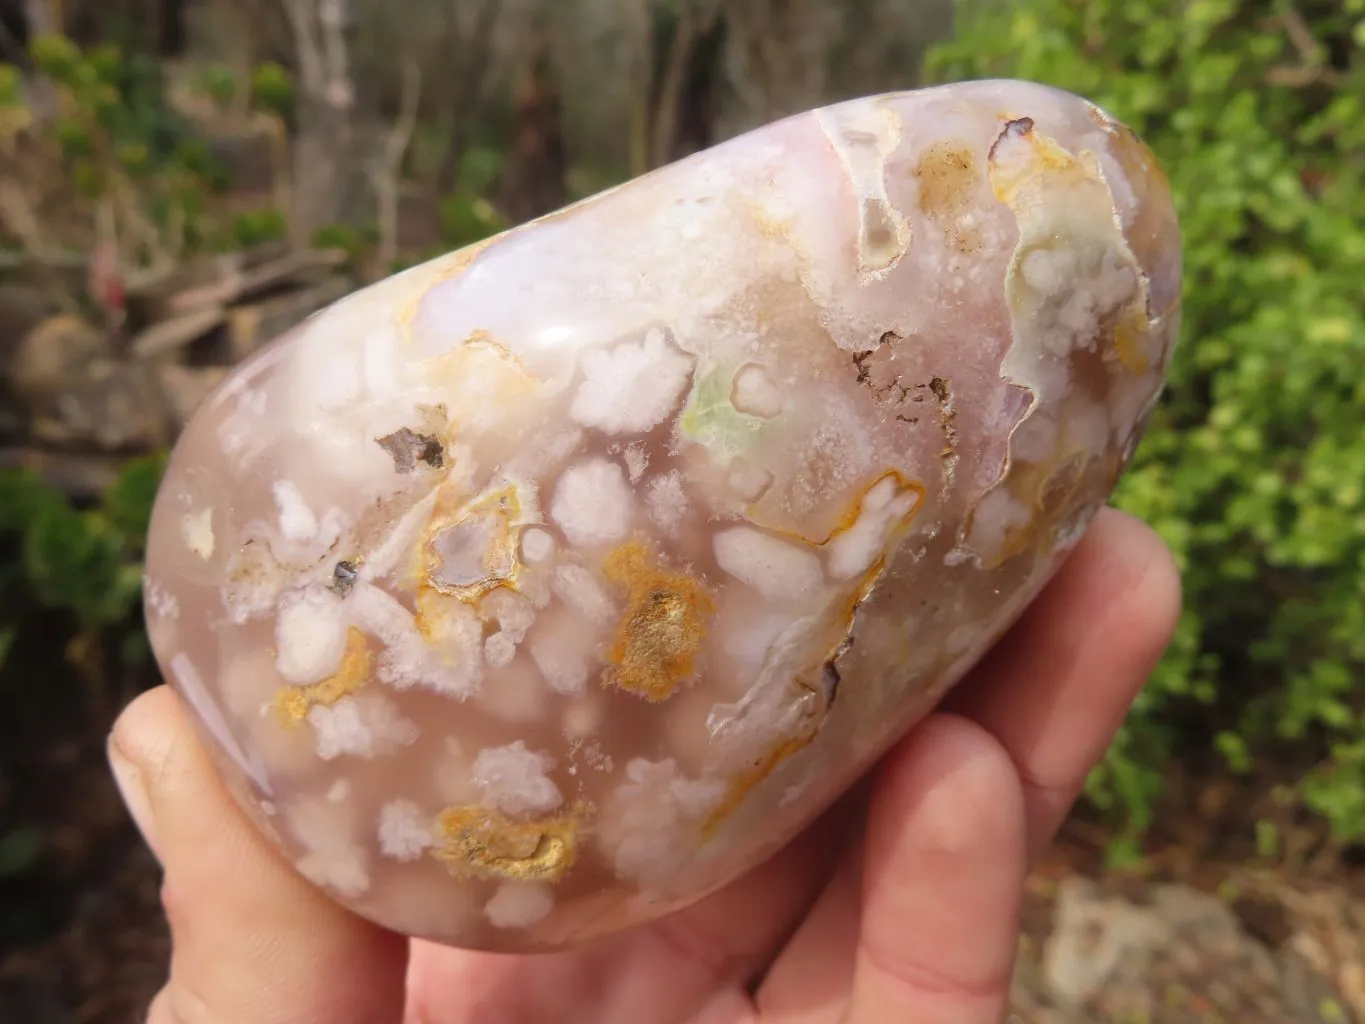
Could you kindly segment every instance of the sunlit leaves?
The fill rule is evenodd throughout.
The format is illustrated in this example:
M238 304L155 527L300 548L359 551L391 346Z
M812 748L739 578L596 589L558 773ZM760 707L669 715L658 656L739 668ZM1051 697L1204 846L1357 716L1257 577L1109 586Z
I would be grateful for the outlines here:
M1344 837L1365 835L1365 562L1365 136L1365 0L1294 17L1294 6L1230 0L965 0L957 38L931 55L929 69L941 80L1002 74L1042 81L1083 93L1142 133L1164 163L1176 195L1185 243L1184 333L1165 400L1116 499L1154 524L1175 551L1183 569L1187 607L1176 642L1090 789L1095 800L1124 807L1137 827L1145 823L1151 791L1137 777L1156 777L1194 698L1216 699L1218 747L1228 761L1243 765L1278 742L1291 741L1321 765L1300 792Z

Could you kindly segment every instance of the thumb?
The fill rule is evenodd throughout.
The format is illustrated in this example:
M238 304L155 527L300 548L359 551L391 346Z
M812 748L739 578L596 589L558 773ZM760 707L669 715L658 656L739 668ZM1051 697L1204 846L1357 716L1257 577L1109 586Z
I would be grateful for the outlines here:
M111 766L130 811L164 867L162 899L172 931L173 949L169 980L152 1005L148 1024L380 1024L402 1020L406 941L347 912L305 881L271 848L228 793L174 693L165 685L140 696L121 714L108 743Z

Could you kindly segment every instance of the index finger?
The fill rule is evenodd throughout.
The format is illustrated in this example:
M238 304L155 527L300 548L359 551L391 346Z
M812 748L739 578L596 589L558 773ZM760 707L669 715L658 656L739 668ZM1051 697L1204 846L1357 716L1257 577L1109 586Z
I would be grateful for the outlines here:
M945 708L980 722L1009 753L1024 784L1030 855L1036 858L1048 846L1078 795L1090 770L1100 761L1136 697L1170 643L1179 617L1181 598L1179 574L1170 551L1150 527L1127 514L1108 507L1100 513L1055 578L999 644L945 702Z

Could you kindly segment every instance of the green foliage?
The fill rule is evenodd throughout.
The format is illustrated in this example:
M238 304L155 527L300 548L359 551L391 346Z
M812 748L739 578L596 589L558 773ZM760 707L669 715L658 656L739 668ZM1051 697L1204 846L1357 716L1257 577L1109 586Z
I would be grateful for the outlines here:
M36 35L30 42L29 55L38 70L59 82L82 78L80 53L75 44L63 35L49 33Z
M165 464L163 456L132 460L94 508L77 508L59 491L28 470L0 470L0 542L17 550L17 558L0 570L0 593L18 594L22 603L33 603L73 614L78 634L91 635L126 621L136 606L141 591L141 562L153 499ZM0 639L12 633L14 626L0 624ZM0 643L0 661L9 644Z
M30 635L10 666L5 663L23 628L36 624L42 636L66 639L65 657L78 676L93 682L104 678L104 639L116 639L125 666L145 660L149 653L143 630L133 627L141 591L142 563L154 498L166 463L161 455L130 460L93 508L79 508L36 474L26 470L0 470L0 691L17 701L36 703L30 687L35 654L42 668L53 655ZM8 826L0 815L0 883L12 882L31 874L44 856L43 833L36 827ZM59 612L70 623L54 632L35 609ZM20 918L0 913L0 938L8 938Z
M154 500L165 468L165 455L154 455L131 460L123 467L119 477L103 496L100 511L102 515L130 548L140 552L146 543Z
M178 145L188 134L187 127L173 114L164 99L159 65L146 55L125 56L116 46L106 44L83 52L67 38L49 35L33 39L30 49L34 61L66 94L58 133L71 160L116 158L123 150L140 154L134 162L144 167L173 159Z
M1145 827L1160 786L1162 759L1181 743L1208 736L1236 771L1273 758L1313 767L1298 795L1346 840L1365 839L1365 437L1365 374L1365 221L1365 0L1294 5L1263 0L964 0L954 41L933 51L928 64L934 80L1014 76L1054 84L1085 95L1144 135L1169 174L1183 224L1185 258L1184 331L1167 394L1116 501L1153 524L1176 552L1185 580L1186 611L1175 643L1089 788L1092 799L1125 809L1135 830Z
M80 201L75 208L92 211L95 201L109 196L123 215L146 219L163 237L175 239L175 246L198 241L207 229L203 221L204 196L224 185L222 172L212 165L207 149L166 100L160 64L147 54L127 54L111 43L83 49L61 35L39 35L30 42L31 59L55 86L59 104L52 122L29 118L16 83L22 79L14 67L0 64L0 114L0 132L29 130L36 145L26 150L26 160L46 160L30 178L51 190L64 184ZM151 258L158 243L144 236L143 250L126 255Z
M480 241L504 229L507 225L504 219L491 202L481 196L461 192L443 201L440 208L440 218L443 238L451 247L460 247Z
M23 102L23 80L19 70L12 65L0 64L0 108L15 108L21 106Z
M286 215L274 208L264 208L240 213L234 218L232 240L235 245L241 247L248 247L265 242L278 240L286 237L288 228Z
M236 75L231 67L221 64L211 64L203 69L197 77L197 88L222 109L230 106L237 94L238 84Z
M473 195L487 195L494 189L505 168L506 162L506 155L498 149L487 146L472 145L465 148L459 158L456 180L457 192Z
M453 192L440 205L440 222L443 242L450 247L460 247L480 241L509 227L504 217L487 197L494 188L505 167L505 155L497 149L485 146L470 145L460 155Z
M374 260L380 240L379 226L371 221L354 224L337 223L323 226L314 232L310 242L315 248L339 250L344 253L352 268L362 267ZM409 267L401 258L398 266L391 269L390 273L397 273Z
M292 110L294 101L294 84L292 76L285 68L275 62L265 62L254 69L250 85L252 104L255 109L281 117L287 117Z
M168 253L178 257L204 250L239 247L282 238L286 232L286 215L271 207L235 215L222 214L213 200L232 186L228 171L215 160L200 130L174 110L166 94L160 62L143 53L126 53L113 43L83 49L61 35L44 35L31 40L30 51L34 64L55 83L60 101L55 118L48 122L31 117L25 106L20 71L0 63L0 141L27 130L37 145L28 149L26 159L47 158L30 180L71 194L73 211L94 212L105 198L121 220L117 232L124 244L120 263L154 262ZM268 62L254 69L249 82L239 82L233 68L213 64L199 73L194 85L216 105L226 109L245 90L255 108L287 119L293 103L293 82L287 70Z

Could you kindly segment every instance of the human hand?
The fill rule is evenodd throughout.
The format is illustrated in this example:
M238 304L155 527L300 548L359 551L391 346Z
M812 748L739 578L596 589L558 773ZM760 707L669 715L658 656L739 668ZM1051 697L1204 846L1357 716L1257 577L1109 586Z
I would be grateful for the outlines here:
M1017 941L1019 904L1027 868L1049 843L1172 635L1179 608L1179 582L1170 554L1148 528L1120 512L1104 510L1058 575L1018 624L937 711L899 743L860 787L773 860L688 910L635 931L562 953L526 957L462 951L405 939L356 917L315 890L266 844L223 788L175 695L164 686L141 696L119 718L110 740L110 756L126 802L165 870L162 896L175 943L168 982L153 1003L148 1024L837 1024L998 1024L1004 1014Z

